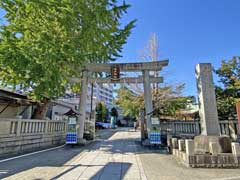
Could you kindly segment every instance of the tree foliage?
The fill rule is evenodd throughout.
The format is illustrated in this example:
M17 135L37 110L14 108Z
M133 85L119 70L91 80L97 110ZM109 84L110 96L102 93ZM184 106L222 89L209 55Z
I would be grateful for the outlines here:
M96 120L100 122L104 122L107 118L108 113L106 112L108 111L106 107L106 104L103 102L98 102L96 105Z
M188 105L189 100L191 100L191 97L182 95L182 92L185 86L184 84L179 84L181 85L170 85L162 87L159 87L157 90L157 96L155 100L154 98L155 109L155 113L159 115L175 116L177 111L182 109L186 109L187 103Z
M130 5L123 3L121 4L115 0L100 0L96 1L90 0L62 0L58 1L52 0L0 0L0 7L6 11L5 18L8 22L0 27L0 80L3 85L10 84L14 86L20 84L23 89L30 89L32 97L40 100L43 96L53 98L61 95L66 91L66 86L69 82L69 78L79 74L79 67L83 67L87 62L96 62L98 63L107 62L120 56L122 48L134 25L134 20L124 26L119 22Z
M117 96L115 102L116 105L120 107L123 111L123 115L126 116L134 118L138 116L141 109L143 109L144 105L144 99L140 96L135 95L134 93L127 88L123 86L117 91Z
M160 116L160 115L175 116L177 111L181 109L185 109L187 105L192 98L193 97L184 96L181 94L183 89L184 89L184 85L183 84L175 86L171 85L163 87L160 87L157 89L158 93L157 92L158 97L155 100L155 105L154 114ZM135 117L139 116L140 111L144 110L144 94L138 95L133 94L128 88L123 87L118 90L118 94L117 99L115 103L121 108L123 109L123 114L126 116Z
M216 74L218 75L220 79L219 82L223 85L221 86L217 86L216 89L217 104L218 112L220 119L227 119L230 117L235 117L236 113L236 102L240 101L240 57L234 57L228 61L224 60L222 61L221 66L220 68L216 70Z
M114 107L112 108L111 109L111 116L116 117L118 117L118 112L116 108Z

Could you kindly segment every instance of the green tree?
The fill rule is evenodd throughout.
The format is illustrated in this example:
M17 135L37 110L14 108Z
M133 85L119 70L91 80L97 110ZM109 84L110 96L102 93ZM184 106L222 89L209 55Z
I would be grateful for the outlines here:
M183 84L175 86L171 85L163 87L160 87L156 90L158 91L156 100L155 105L154 114L160 116L160 115L175 116L177 111L179 110L186 109L186 107L189 102L189 100L192 100L192 97L184 96L182 95L182 91L184 88L184 84ZM144 96L143 94L139 95L136 95L126 88L122 87L118 90L118 94L116 102L115 102L119 107L123 109L123 113L126 117L127 116L134 118L139 116L140 111L144 109Z
M106 106L104 102L98 102L96 105L96 119L97 121L104 122L106 120L107 116L107 110Z
M185 87L185 85L184 84L180 84L180 85L173 86L175 85L170 85L163 87L158 88L157 91L157 97L155 100L155 113L160 115L175 116L177 111L180 110L186 109L188 102L193 98L189 96L184 96L183 97L182 92Z
M144 99L139 96L135 95L135 94L125 87L121 87L117 92L117 97L115 101L115 104L120 107L123 111L123 115L126 116L133 118L137 117L139 115L140 109L142 109L144 104L143 100Z
M116 108L114 106L111 110L111 116L116 117L118 117L118 112Z
M108 116L108 110L105 103L103 101L102 103L102 120L105 121L107 120Z
M220 68L215 71L217 75L218 75L220 79L219 82L223 85L221 86L216 86L216 92L217 104L218 112L220 119L227 119L230 117L235 117L236 113L236 102L240 101L240 57L234 57L228 61L224 60L222 62Z
M83 67L86 63L93 62L101 63L110 61L120 56L123 44L125 44L130 32L134 25L134 20L124 26L119 21L130 5L124 3L120 3L115 0L99 0L95 1L83 0L61 0L57 1L53 0L10 0L0 0L0 7L6 11L5 18L8 22L0 27L0 80L3 85L13 85L13 87L19 84L25 89L31 89L30 97L40 101L44 97L52 98L60 96L65 92L70 77L79 75L79 67Z
M96 105L96 121L102 121L102 110L103 106L102 108L102 103L100 102L99 101Z

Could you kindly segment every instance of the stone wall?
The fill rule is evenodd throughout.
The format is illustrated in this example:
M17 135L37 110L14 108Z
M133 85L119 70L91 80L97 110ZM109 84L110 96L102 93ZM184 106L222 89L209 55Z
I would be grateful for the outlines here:
M172 138L169 145L171 146L172 153L175 158L186 166L196 168L240 168L240 144L238 143L232 143L231 146L232 152L230 153L222 153L214 152L214 149L212 153L200 154L195 152L195 146L193 140L189 139L185 140L180 139Z
M28 152L31 152L39 150L50 147L61 145L65 143L66 122L62 121L42 120L17 119L9 119L3 118L5 119L0 119L0 158L7 157Z

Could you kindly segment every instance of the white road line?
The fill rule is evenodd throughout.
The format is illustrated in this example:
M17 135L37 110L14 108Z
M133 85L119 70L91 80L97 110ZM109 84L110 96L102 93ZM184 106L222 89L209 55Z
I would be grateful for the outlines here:
M239 180L240 178L240 176L236 176L234 177L230 177L222 178L212 179L215 180Z
M0 160L0 163L12 160L24 157L36 154L48 151L61 148L65 146L65 144L60 146L59 146L47 149L35 152L22 155L13 157L12 158L8 158L6 159Z

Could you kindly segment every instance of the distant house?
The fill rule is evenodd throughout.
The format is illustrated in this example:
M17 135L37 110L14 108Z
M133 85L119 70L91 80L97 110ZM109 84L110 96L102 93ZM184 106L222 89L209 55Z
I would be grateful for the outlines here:
M76 107L75 108L75 104L70 103L59 100L55 100L57 101L52 101L52 112L51 119L54 120L64 120L65 116L64 118L65 113L69 112L71 110L75 111Z
M176 114L177 116L183 120L194 120L199 119L199 108L198 104L191 104L191 103L187 105L186 109L177 111Z
M0 118L18 118L31 119L34 108L36 103L33 101L27 98L27 96L25 95L14 92L4 89L0 89Z
M66 120L66 115L70 115L68 114L71 113L79 114L79 113L75 104L76 103L71 103L60 100L55 100L57 101L51 101L52 106L51 109L51 114L52 112L51 119L54 120ZM86 119L89 119L90 117L90 113L88 112L86 112Z

